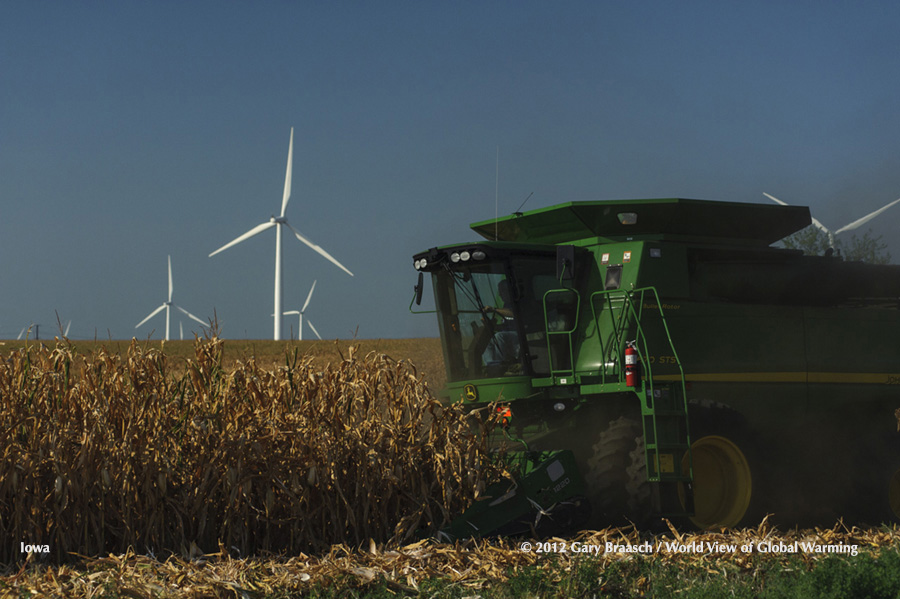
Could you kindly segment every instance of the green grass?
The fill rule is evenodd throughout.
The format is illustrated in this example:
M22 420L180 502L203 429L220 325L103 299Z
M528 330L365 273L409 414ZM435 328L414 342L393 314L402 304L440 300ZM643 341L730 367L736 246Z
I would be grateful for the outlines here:
M431 579L419 582L417 591L407 585L389 584L382 580L361 586L352 577L313 587L306 596L321 599L352 597L386 599L402 596L418 596L433 599L459 599L478 597L482 599L556 599L604 597L618 598L651 597L658 599L878 599L900 597L900 551L894 549L877 556L865 552L853 558L832 556L816 562L810 570L797 555L787 560L760 558L749 569L742 569L724 560L698 565L687 566L639 559L617 562L603 568L598 560L585 558L570 562L553 558L550 567L531 566L509 574L507 581L485 581L482 587L465 585L442 579Z

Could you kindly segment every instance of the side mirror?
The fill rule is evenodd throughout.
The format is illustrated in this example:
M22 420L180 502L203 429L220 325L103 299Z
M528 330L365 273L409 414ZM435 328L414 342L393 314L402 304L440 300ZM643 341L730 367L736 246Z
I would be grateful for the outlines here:
M415 301L416 305L420 305L421 303L423 291L423 273L419 271L417 283L414 288L415 296Z
M556 277L558 281L571 280L575 277L575 246L569 245L557 246Z

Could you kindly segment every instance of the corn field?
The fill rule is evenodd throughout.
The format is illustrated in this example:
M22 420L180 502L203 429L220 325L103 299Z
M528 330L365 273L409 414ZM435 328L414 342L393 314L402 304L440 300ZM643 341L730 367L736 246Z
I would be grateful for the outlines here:
M372 353L360 359L351 348L348 358L317 370L309 357L288 354L282 367L266 371L249 358L227 372L221 368L222 341L214 338L196 341L195 355L177 375L170 372L165 353L132 343L125 355L100 350L80 355L68 343L20 349L0 359L0 540L0 563L23 561L20 544L48 545L54 561L132 551L154 555L225 551L237 555L325 550L335 543L411 542L420 531L434 532L473 501L478 491L504 474L492 463L477 427L486 425L460 408L444 408L428 392L412 365Z

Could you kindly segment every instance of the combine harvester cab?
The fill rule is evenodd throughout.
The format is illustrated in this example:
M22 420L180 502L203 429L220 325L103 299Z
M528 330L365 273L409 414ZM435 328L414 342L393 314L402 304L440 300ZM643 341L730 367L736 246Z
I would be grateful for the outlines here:
M875 523L900 516L900 436L894 414L900 399L900 267L845 262L838 256L805 256L800 252L770 246L811 223L808 208L678 199L568 203L471 225L486 241L433 248L412 258L420 275L416 299L421 300L423 272L431 275L448 380L444 400L479 407L493 406L502 422L495 440L516 450L518 481L493 488L454 523L448 534L457 536L534 532L548 534L576 527L688 517L696 527L713 528L753 523L769 512L776 522L803 524L845 518Z

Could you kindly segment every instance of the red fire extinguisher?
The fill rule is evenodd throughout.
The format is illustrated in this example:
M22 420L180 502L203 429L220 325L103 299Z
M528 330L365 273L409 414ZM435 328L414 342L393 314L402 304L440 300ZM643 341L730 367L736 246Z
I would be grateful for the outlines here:
M625 351L625 382L627 387L636 387L639 383L639 366L637 358L638 354L633 342L628 342Z

